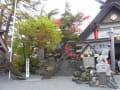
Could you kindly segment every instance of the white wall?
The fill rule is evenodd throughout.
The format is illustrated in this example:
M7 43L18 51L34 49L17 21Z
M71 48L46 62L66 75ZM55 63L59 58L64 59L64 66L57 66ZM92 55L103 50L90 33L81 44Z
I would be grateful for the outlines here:
M108 32L110 32L110 28L100 29L99 27L98 32L98 37L101 38L109 38L110 37ZM115 27L117 28L113 28L114 36L115 38L118 34L120 37L120 27ZM88 37L87 39L94 39L94 32L92 32Z

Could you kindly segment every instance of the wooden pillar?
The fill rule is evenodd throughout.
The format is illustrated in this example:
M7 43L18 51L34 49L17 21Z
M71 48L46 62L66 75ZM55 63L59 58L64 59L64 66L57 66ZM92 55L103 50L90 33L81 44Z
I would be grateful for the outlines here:
M98 39L98 32L97 28L94 32L94 38L97 39Z

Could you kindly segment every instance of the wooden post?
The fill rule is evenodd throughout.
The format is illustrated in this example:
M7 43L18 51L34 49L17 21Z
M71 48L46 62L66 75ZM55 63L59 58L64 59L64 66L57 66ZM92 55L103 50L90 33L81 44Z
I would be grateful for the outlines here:
M29 59L27 57L26 62L26 78L29 78Z
M97 39L98 39L98 30L95 30L94 33L94 38Z
M110 52L111 56L111 65L113 70L115 70L115 54L114 41L113 28L110 28L111 30L109 33L111 40L111 54Z

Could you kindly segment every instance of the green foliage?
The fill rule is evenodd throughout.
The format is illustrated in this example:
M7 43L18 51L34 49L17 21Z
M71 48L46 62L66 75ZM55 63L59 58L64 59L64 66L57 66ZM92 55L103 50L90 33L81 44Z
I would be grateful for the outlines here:
M46 68L47 73L48 72L53 70L54 67L53 66L49 66L47 67Z
M25 60L23 59L17 59L19 60L15 60L12 62L16 69L20 71L21 72L25 72Z
M76 71L72 74L76 77L80 77L80 71Z
M89 79L89 77L87 73L85 72L84 71L81 75L81 79L84 81L88 81Z
M48 14L49 15L47 15L50 20L52 16L58 14L58 9L53 9L55 10L51 10Z
M78 37L80 36L76 34L73 34L75 33L70 31L64 30L63 33L64 37L63 37L62 41L65 45L68 41L72 41L79 42L82 40Z
M54 20L51 20L47 17L40 17L36 20L30 18L28 21L24 22L20 22L18 23L17 28L18 29L17 34L20 36L25 36L21 39L22 38L18 38L23 42L25 41L26 44L26 42L31 46L33 46L41 48L49 48L53 50L55 49L57 42L58 44L61 40L61 39L63 36L61 32L57 30L58 28L58 26L54 24Z
M79 36L80 35L74 34L72 38L72 41L80 42L81 40Z
M19 22L16 27L17 29L15 36L16 34L16 36L14 40L13 48L13 52L18 55L22 57L18 60L15 60L14 64L17 69L21 71L24 71L24 68L20 66L23 66L24 64L23 62L27 59L25 58L29 58L31 63L31 67L30 68L34 67L34 66L36 62L36 61L34 62L33 57L37 54L39 49L42 48L49 50L54 50L56 48L56 44L60 42L62 38L63 37L62 32L58 31L58 26L54 24L54 20L51 20L47 17L38 17L38 19L29 18L29 19L24 22ZM32 59L33 61L31 61ZM35 49L36 48L38 49Z
M24 59L29 58L29 55L32 55L32 49L29 48L32 46L32 42L24 39L25 38L16 38L14 41L13 49L14 53L17 53L15 54L22 56L20 57L24 57Z
M75 34L75 32L78 28L77 29L74 25L74 23L79 22L79 24L82 23L82 16L83 18L82 13L78 12L78 13L74 15L68 10L70 10L69 3L67 2L65 7L65 11L62 18L60 19L65 23L62 24L62 28L61 28L63 32L64 38L63 37L62 41L64 44L64 45L69 41L75 41L80 42L81 40L79 37L79 35Z
M69 16L67 17L62 18L62 19L64 22L62 25L62 29L66 29L72 27L72 21L71 21Z
M75 15L74 15L71 13L70 13L66 16L61 18L64 22L62 26L62 29L71 28L73 29L72 24L74 22L80 22L81 23L82 22L81 17L82 19L82 13L78 12L80 13L78 13Z
M20 72L25 72L26 66L25 67L26 63L25 65L26 62L24 58L20 58L18 59L13 61L13 64L17 70L18 69ZM37 63L38 63L37 59L30 59L30 65L29 63L30 67L30 72L33 73L35 72L35 68L37 68Z

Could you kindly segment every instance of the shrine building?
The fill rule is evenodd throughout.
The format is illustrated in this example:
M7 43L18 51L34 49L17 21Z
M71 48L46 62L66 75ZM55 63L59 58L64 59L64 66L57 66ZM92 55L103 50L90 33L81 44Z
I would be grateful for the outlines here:
M92 52L96 53L100 55L101 55L102 52L107 53L110 58L111 62L111 66L114 70L115 68L115 60L120 60L120 0L107 0L101 7L101 9L97 16L95 18L91 23L84 31L85 32L81 33L80 37L82 40L82 42L81 42L76 45L81 46L82 50L80 52L82 53L80 54L85 53L86 49L88 45L89 44L92 50ZM103 52L106 51L107 48L108 52Z

